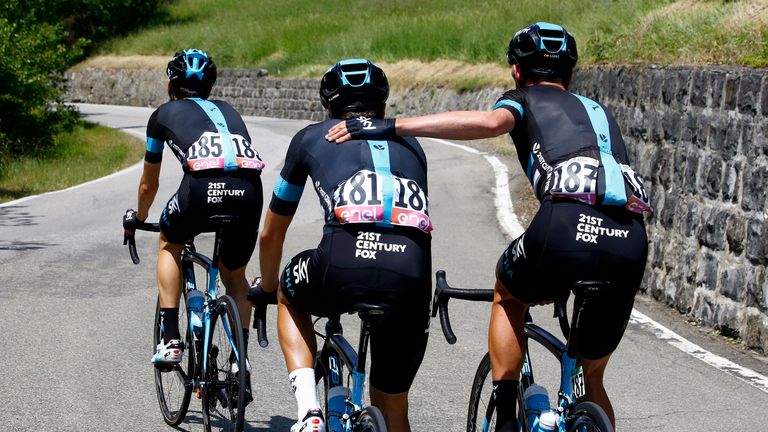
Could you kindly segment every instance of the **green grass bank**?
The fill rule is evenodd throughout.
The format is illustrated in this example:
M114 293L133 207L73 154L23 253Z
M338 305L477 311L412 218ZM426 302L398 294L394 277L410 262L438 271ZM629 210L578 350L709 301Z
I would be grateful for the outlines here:
M578 40L582 64L646 62L668 64L733 64L762 67L768 65L768 0L547 0L529 1L490 0L479 3L455 0L342 0L333 2L300 0L178 0L167 3L139 32L104 45L98 54L170 55L179 48L201 47L209 51L220 65L230 67L264 67L274 76L316 76L339 58L368 57L378 62L454 60L471 64L487 63L504 64L506 44L517 29L536 21L548 21L563 24Z
M134 164L141 160L145 147L142 141L119 131L105 127L83 122L71 132L63 133L56 136L56 144L50 153L33 158L8 161L4 167L5 174L0 179L0 203L49 191L61 189L104 176Z

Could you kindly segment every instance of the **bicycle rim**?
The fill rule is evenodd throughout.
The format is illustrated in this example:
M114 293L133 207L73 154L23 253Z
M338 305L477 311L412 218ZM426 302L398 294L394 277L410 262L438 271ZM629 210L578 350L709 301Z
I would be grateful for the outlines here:
M191 377L195 366L194 349L191 349L191 336L187 325L186 308L182 303L179 309L179 332L183 335L182 342L186 344L186 361L167 372L153 367L156 393L159 407L164 420L169 426L178 426L185 418L188 408L192 391ZM155 347L160 343L161 335L159 308L158 301L155 317L153 336L154 344L152 348L154 353ZM182 368L186 362L186 371Z
M353 432L386 432L387 430L383 414L376 406L369 406L361 411L353 426Z
M472 385L468 409L467 424L467 432L476 432L493 431L495 427L495 416L496 418L495 405L492 399L492 381L490 373L491 369L490 358L487 352L479 363Z
M246 371L245 352L240 348L244 345L241 322L235 302L231 297L224 295L217 300L215 307L211 314L211 324L209 349L207 354L208 366L205 379L206 383L202 391L202 409L204 426L206 431L217 431L238 432L243 430L245 405L245 390L247 373L233 373L233 363L237 363L237 371ZM235 349L240 353L239 357L233 354Z
M571 410L566 420L566 432L615 432L607 415L600 406L592 402L580 402Z

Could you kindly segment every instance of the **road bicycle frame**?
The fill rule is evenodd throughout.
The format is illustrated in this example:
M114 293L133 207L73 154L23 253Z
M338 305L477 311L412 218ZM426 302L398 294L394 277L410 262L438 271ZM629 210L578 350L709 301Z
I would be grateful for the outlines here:
M371 323L366 319L361 317L361 334L358 351L354 350L349 342L344 338L341 325L338 317L331 317L326 324L326 331L325 342L320 354L328 357L328 369L329 387L344 385L340 373L339 362L350 371L352 378L351 397L349 402L353 405L353 411L358 411L364 408L362 403L366 373L365 368L367 353L367 349L370 338L370 331Z
M185 301L189 292L197 289L196 281L193 264L197 264L205 270L208 277L202 321L203 321L203 349L196 352L201 353L207 353L210 346L211 327L212 323L210 317L212 308L218 298L218 254L221 241L217 234L212 259L197 252L193 244L186 244L182 252L182 270ZM240 356L228 322L223 319L222 324L238 361ZM205 377L208 370L208 356L203 355L203 361L198 363L198 367L195 375L199 377ZM188 322L191 322L191 311L187 310ZM193 333L195 343L197 340L197 335ZM201 381L201 385L207 384Z

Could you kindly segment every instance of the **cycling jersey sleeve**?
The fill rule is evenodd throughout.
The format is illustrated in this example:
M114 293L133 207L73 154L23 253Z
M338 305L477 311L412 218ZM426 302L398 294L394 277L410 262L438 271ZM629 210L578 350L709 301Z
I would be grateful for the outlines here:
M516 90L510 90L506 92L498 99L493 108L494 110L499 108L508 110L512 113L515 119L515 125L520 124L524 116L524 107L523 92Z
M165 138L164 137L163 129L158 121L158 110L154 111L149 120L146 133L147 139L147 146L145 156L145 161L149 163L160 163L162 160L162 156Z
M280 176L275 186L270 204L270 210L280 215L289 216L295 214L297 208L309 173L307 165L304 160L303 146L302 142L305 135L305 130L302 130L294 136L287 152L284 166L281 171Z

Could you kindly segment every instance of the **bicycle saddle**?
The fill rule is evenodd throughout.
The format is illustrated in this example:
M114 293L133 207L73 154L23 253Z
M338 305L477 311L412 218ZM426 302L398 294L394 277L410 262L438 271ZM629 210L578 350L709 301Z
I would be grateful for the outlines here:
M361 319L374 320L379 320L385 317L388 306L380 304L362 303L357 303L352 306L349 313L357 313Z
M214 215L209 217L209 222L212 226L216 227L220 227L235 223L239 220L239 217L234 215Z
M576 282L571 286L571 290L576 294L581 294L596 293L610 286L611 282L603 280L582 280Z

